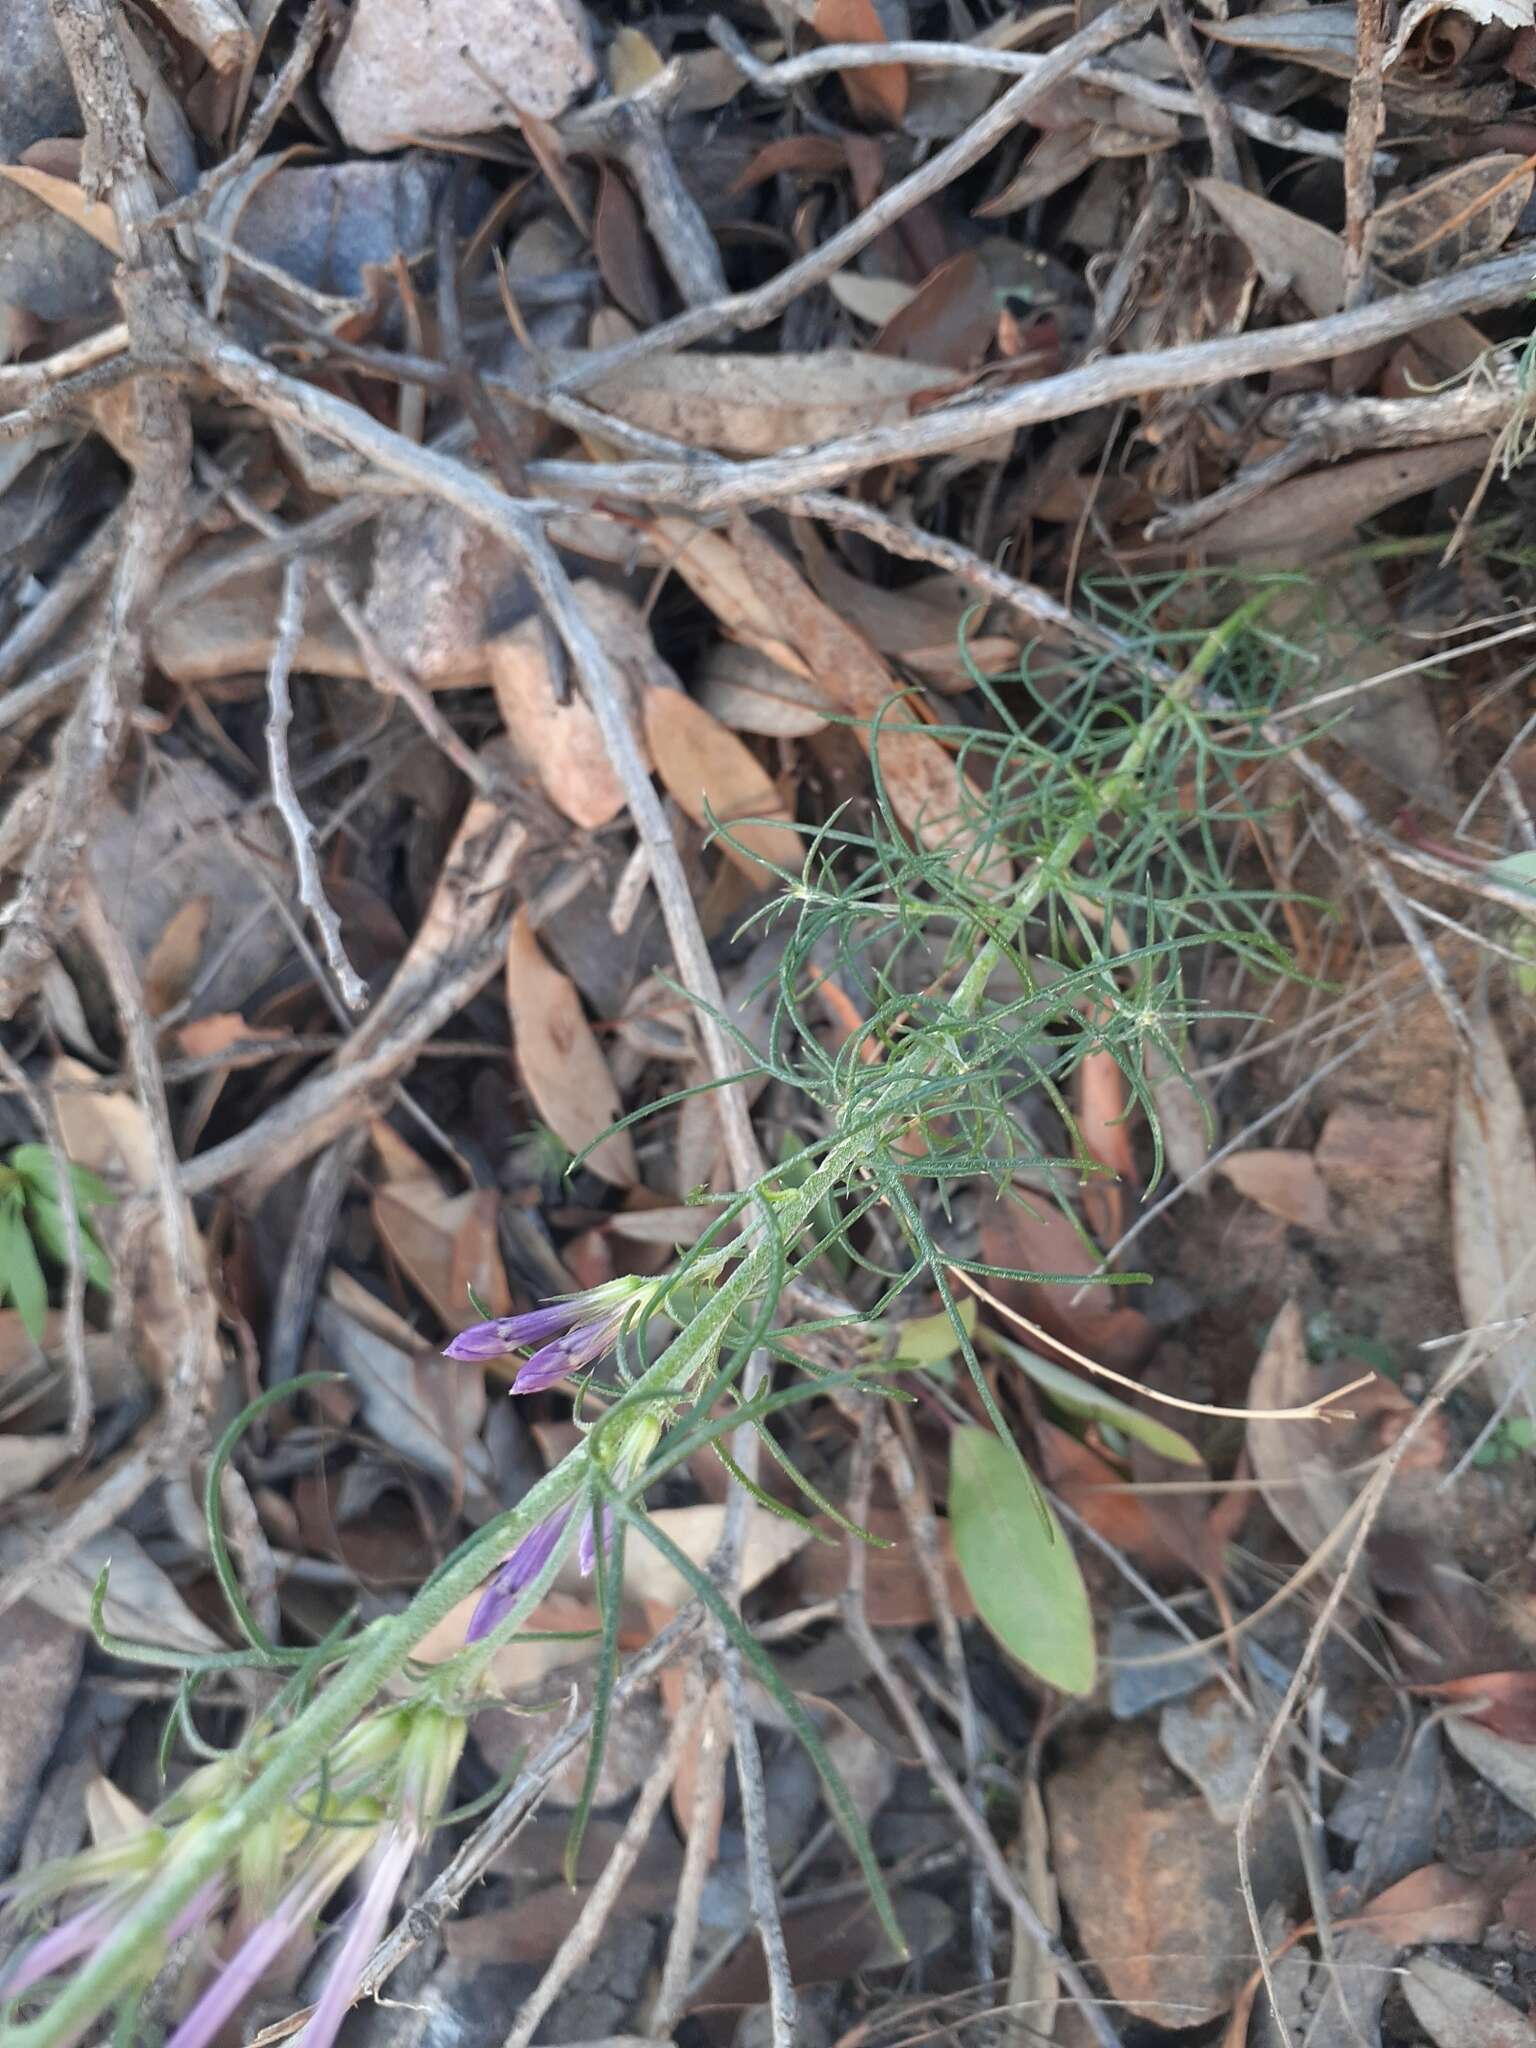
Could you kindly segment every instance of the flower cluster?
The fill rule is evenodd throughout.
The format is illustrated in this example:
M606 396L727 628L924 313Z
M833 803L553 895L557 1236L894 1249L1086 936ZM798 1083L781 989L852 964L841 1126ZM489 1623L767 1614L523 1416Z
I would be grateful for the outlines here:
M167 1943L201 1932L203 1952L221 1959L166 2042L166 2048L207 2048L308 1931L354 1871L361 1870L360 1895L301 2040L304 2048L330 2048L356 1992L363 1966L380 1938L411 1862L441 1816L465 1740L464 1718L434 1705L413 1704L370 1714L334 1746L325 1768L285 1810L247 1836L223 1870L202 1887L169 1930ZM0 2000L10 2005L110 1938L158 1876L186 1856L238 1788L247 1759L231 1755L193 1772L153 1819L130 1835L40 1870L10 1889L7 1913L16 1918L66 1894L87 1896L62 1922L21 1950L0 1976ZM147 1985L164 1955L146 1954L142 1979Z
M445 1349L445 1355L458 1361L482 1363L528 1349L531 1353L513 1380L512 1394L533 1394L593 1365L615 1345L627 1324L644 1316L658 1291L657 1283L629 1275L548 1302L527 1313L479 1322L459 1334Z

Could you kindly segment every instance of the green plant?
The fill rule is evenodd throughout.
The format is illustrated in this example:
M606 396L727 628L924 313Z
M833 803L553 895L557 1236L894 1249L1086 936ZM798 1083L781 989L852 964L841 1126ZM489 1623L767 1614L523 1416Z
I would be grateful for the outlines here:
M145 1964L198 1901L227 1883L245 1844L310 1802L326 1755L366 1725L384 1685L414 1675L417 1706L462 1718L485 1693L496 1651L520 1631L571 1550L591 1562L602 1612L589 1784L573 1820L573 1847L586 1821L618 1657L616 1579L626 1542L651 1543L682 1575L768 1689L812 1756L893 1940L901 1941L869 1839L814 1726L718 1588L644 1513L645 1492L682 1461L710 1448L744 1484L726 1440L748 1424L812 1506L850 1525L792 1461L771 1423L794 1405L846 1386L900 1398L910 1372L967 1372L990 1431L968 1422L953 1435L955 1504L989 1622L1025 1662L1070 1691L1092 1682L1092 1623L1074 1561L997 1408L949 1272L1042 1279L955 1257L941 1242L957 1191L979 1181L1007 1200L1020 1176L1062 1199L1097 1167L1067 1106L1070 1080L1089 1053L1111 1054L1158 1142L1148 1058L1177 1067L1191 1014L1184 963L1215 942L1267 975L1284 965L1270 934L1274 895L1232 880L1229 826L1257 823L1248 787L1292 652L1262 622L1284 579L1270 579L1239 600L1214 629L1168 627L1188 588L1097 596L1107 621L1146 659L1104 658L1066 676L1028 659L1010 686L976 674L993 726L941 730L958 766L954 797L916 839L900 824L886 777L904 715L894 704L871 735L876 801L863 829L841 813L810 834L803 865L761 915L784 939L766 1052L743 1044L754 1070L794 1090L820 1134L725 1202L670 1274L479 1325L454 1345L460 1357L537 1345L520 1376L531 1387L573 1372L607 1399L567 1458L439 1567L407 1607L300 1653L268 1640L244 1600L222 1534L217 1474L249 1418L302 1383L263 1396L220 1445L206 1492L212 1554L244 1646L214 1658L181 1657L181 1719L204 1676L242 1662L284 1674L282 1692L178 1850L155 1861L39 2017L8 2030L7 2048L58 2048L142 1985ZM856 1287L859 1306L791 1331L776 1322L788 1281L821 1272ZM1133 1412L1023 1355L1014 1360L1067 1413L1127 1432ZM472 1636L458 1655L421 1672L410 1661L424 1635L489 1579ZM837 1052L822 1044L813 995L829 974L862 1009L864 1023ZM918 1280L937 1290L948 1333L924 1329L905 1355L892 1311ZM797 1345L808 1329L847 1334L844 1370L809 1365ZM780 1383L749 1392L742 1373L759 1347L794 1366ZM1182 645L1188 658L1173 674L1150 659ZM648 1331L664 1323L675 1332L653 1357Z
M67 1271L70 1258L68 1221L60 1199L53 1155L44 1145L22 1144L13 1148L0 1168L0 1302L8 1298L16 1308L30 1337L39 1344L45 1334L49 1289L42 1258ZM115 1202L115 1196L94 1172L74 1164L69 1167L70 1195L78 1225L80 1256L86 1281L104 1293L112 1290L111 1266L88 1218L88 1210Z

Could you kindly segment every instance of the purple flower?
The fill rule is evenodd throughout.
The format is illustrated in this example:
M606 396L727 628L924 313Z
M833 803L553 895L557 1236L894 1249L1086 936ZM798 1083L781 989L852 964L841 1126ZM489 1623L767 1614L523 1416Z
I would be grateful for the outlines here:
M553 1554L576 1505L569 1502L535 1525L504 1560L482 1592L465 1633L465 1645L476 1643L491 1633L513 1608L520 1593L543 1569Z
M301 1876L287 1888L270 1913L251 1930L214 1980L206 1987L168 2041L165 2048L206 2048L232 2019L281 1956L288 1944L308 1925L356 1864L365 1856L376 1839L381 1810L371 1802L363 1802L318 1832L317 1846Z
M445 1356L467 1362L483 1362L526 1349L533 1352L514 1379L513 1394L534 1393L596 1363L618 1340L627 1322L656 1283L628 1275L546 1303L530 1312L479 1323L460 1333L445 1349Z
M465 1635L466 1645L481 1641L506 1619L520 1594L547 1565L577 1508L574 1500L553 1511L527 1533L488 1581L472 1614ZM631 1425L611 1465L612 1482L621 1489L630 1486L639 1475L662 1434L663 1422L654 1410ZM597 1536L591 1509L583 1511L577 1539L577 1560L583 1577L591 1575L596 1563ZM615 1526L614 1509L604 1505L601 1518L604 1555L612 1549Z

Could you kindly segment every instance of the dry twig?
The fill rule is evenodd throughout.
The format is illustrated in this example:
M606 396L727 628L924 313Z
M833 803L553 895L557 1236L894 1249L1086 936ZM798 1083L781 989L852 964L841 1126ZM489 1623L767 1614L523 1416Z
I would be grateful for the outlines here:
M308 583L307 564L302 556L295 556L285 567L276 634L267 672L268 718L264 729L273 801L287 830L294 855L300 900L309 911L345 1003L360 1011L368 1002L368 989L346 955L337 914L326 897L313 842L312 829L294 788L287 738L293 716L289 679L302 632Z

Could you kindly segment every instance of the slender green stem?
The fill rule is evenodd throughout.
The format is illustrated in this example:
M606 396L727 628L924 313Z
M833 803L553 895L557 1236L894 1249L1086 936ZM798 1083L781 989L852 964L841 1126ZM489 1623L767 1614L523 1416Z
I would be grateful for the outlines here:
M77 2037L117 1999L144 1980L146 1958L160 1954L167 1927L197 1892L231 1862L249 1831L275 1813L313 1771L319 1759L364 1712L420 1641L540 1522L587 1486L590 1449L584 1442L532 1488L515 1510L493 1522L397 1616L376 1624L361 1637L341 1671L284 1733L240 1795L185 1840L141 1898L36 2021L0 2030L0 2048L58 2048ZM759 1239L619 1405L641 1405L669 1387L684 1387L713 1361L734 1319L769 1282L774 1261L772 1245ZM847 1141L831 1150L802 1186L772 1196L781 1242L792 1241L828 1193L848 1173L859 1146Z
M1049 896L1067 885L1072 867L1101 821L1122 807L1134 793L1140 776L1167 729L1181 716L1218 660L1274 600L1283 584L1271 583L1256 593L1208 632L1187 665L1165 690L1114 768L1085 798L1049 852L1029 869L1006 908L1008 932L1018 932ZM975 1017L987 984L1004 957L1002 938L991 939L981 948L956 991L953 1008L960 1019Z

